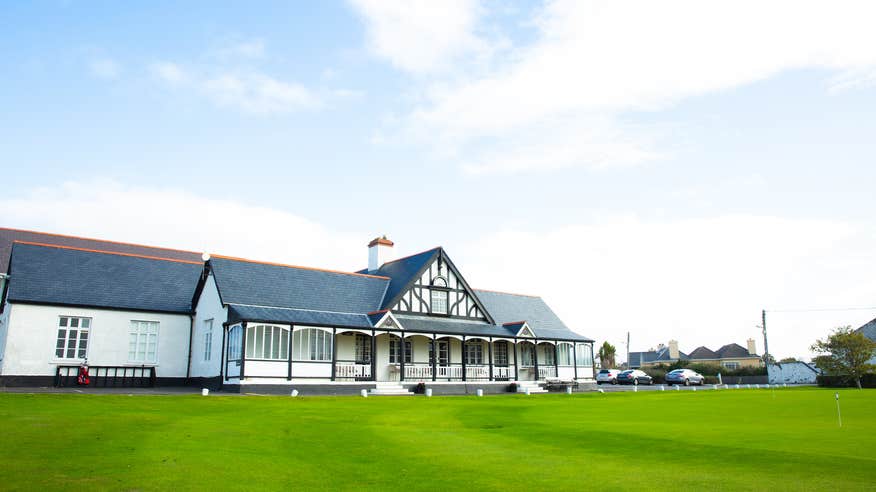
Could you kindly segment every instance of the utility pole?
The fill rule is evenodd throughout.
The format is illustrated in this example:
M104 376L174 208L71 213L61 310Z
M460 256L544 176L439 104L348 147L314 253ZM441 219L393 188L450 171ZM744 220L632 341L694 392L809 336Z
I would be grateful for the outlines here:
M765 364L769 364L769 354L767 336L766 317L766 313L765 308L762 312L762 328L764 340L764 360Z

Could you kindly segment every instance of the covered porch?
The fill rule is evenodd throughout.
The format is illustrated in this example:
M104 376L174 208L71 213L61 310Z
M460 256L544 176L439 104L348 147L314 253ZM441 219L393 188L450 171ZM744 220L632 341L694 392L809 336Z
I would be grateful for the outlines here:
M591 380L593 376L593 342L438 333L410 332L399 329L371 329L246 322L227 327L223 334L222 380L228 382L267 383L318 382L339 383L386 382L412 383L425 382L492 382L543 381L549 378L561 378L567 380Z

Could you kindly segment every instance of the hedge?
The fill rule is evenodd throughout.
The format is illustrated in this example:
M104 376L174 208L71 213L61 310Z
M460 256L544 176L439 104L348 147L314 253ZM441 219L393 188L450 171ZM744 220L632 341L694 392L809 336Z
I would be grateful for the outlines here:
M821 375L817 377L817 385L825 387L856 387L854 380L846 376L829 375L831 376ZM876 374L866 374L861 377L861 384L862 388L876 388Z

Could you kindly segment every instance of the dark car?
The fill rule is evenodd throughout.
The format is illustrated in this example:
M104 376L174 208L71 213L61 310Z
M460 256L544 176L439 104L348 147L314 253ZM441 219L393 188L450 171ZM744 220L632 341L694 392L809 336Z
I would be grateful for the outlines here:
M652 384L652 377L640 370L626 370L617 375L617 382L620 384L631 384L635 385L644 384L648 385Z
M671 385L676 384L688 386L691 385L700 385L704 384L704 376L690 369L676 369L666 374L666 383L671 386Z

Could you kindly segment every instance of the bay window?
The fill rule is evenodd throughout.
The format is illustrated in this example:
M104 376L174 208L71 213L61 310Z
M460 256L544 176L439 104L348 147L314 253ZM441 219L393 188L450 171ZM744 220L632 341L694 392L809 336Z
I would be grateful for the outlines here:
M293 360L304 361L332 361L332 334L321 329L309 328L297 329L293 332Z
M289 330L287 327L271 325L251 325L247 327L246 352L246 357L254 359L275 360L288 360L288 352Z

